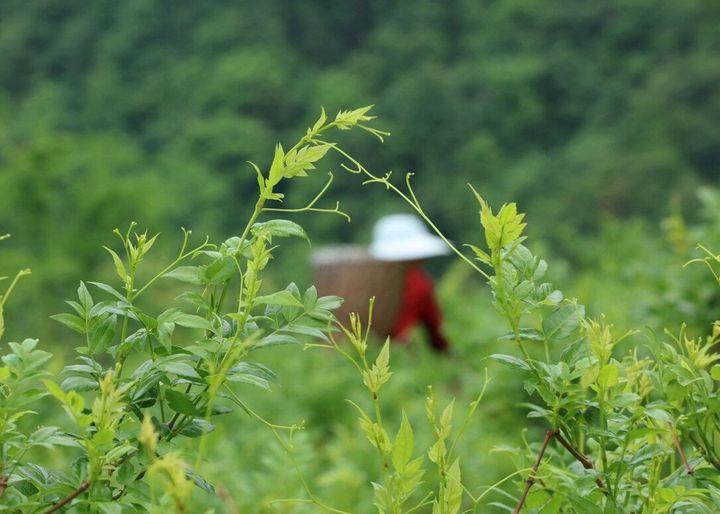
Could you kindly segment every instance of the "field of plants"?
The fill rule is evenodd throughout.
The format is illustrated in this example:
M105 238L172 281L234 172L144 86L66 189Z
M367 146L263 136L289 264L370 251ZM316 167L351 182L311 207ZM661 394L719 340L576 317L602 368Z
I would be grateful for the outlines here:
M228 513L298 514L623 513L720 513L720 87L720 10L711 2L508 0L289 2L128 0L120 2L0 1L0 514ZM385 213L412 212L447 243L451 255L424 263L436 283L451 353L435 354L419 329L406 345L376 338L370 316L335 317L343 298L318 295L309 265L311 252L329 243L367 243L372 225Z
M460 261L443 284L443 297L457 298L458 355L444 361L419 349L398 351L371 338L372 304L368 319L337 320L332 313L343 299L319 296L314 287L267 288L263 283L283 238L308 238L302 226L277 214L345 215L340 206L320 207L334 176L304 208L282 208L281 183L315 174L327 152L340 154L343 172L360 177L359 187L380 187L402 200L436 230L413 189L411 173L401 182L373 173L335 141L337 131L363 130L382 142L389 134L375 127L370 106L321 116L292 147L278 143L266 171L256 165L257 199L242 233L215 244L183 228L178 254L168 264L150 257L158 238L132 224L104 249L117 275L110 283L83 280L64 311L51 317L77 335L68 339L75 347L55 358L32 338L10 343L1 368L2 508L6 512L169 512L230 511L427 512L452 514L496 509L544 512L715 512L720 504L720 416L717 387L720 371L714 348L720 339L720 322L712 323L705 335L684 323L661 332L650 317L643 328L627 330L621 326L637 321L627 309L616 325L604 315L590 317L580 300L570 297L545 280L550 266L526 244L526 221L514 202L494 208L470 185L478 206L478 240L459 248L446 240ZM688 277L720 287L720 256L700 244L701 256L686 263L704 268L705 278ZM712 237L711 222L691 232L677 219L672 221L676 245L700 234ZM26 268L9 277L0 306L11 306L11 294L32 273ZM671 272L659 281L669 285L669 294L689 296ZM655 297L644 305L638 297L641 310L670 309ZM470 297L464 290L472 274L478 283ZM1 312L0 332L13 318Z

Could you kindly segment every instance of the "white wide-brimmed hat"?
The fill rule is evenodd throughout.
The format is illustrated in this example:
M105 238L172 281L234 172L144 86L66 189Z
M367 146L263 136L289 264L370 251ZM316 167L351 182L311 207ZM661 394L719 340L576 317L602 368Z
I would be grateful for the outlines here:
M381 218L375 225L373 232L373 239L369 249L370 255L377 260L388 261L408 261L445 255L451 252L442 239L430 233L423 222L417 216L410 214L393 214Z

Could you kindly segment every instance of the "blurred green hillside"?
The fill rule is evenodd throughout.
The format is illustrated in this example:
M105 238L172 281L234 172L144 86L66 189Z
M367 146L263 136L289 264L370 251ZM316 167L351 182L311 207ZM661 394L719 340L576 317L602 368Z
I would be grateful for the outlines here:
M265 165L273 143L289 139L324 106L331 111L343 106L376 103L384 126L394 134L380 151L366 142L346 142L374 170L416 171L417 189L431 215L456 239L468 238L466 218L475 214L464 184L472 181L493 202L515 199L528 212L534 232L561 244L560 250L572 256L575 235L595 230L604 217L643 217L656 221L668 214L671 199L686 213L691 212L697 185L716 181L720 159L720 59L720 4L707 1L449 1L267 1L261 2L128 0L124 2L64 0L8 0L0 4L0 187L6 196L0 210L2 231L14 233L17 262L53 263L42 278L48 289L61 289L98 265L98 246L114 227L136 218L154 230L169 232L183 225L214 234L232 234L246 214L254 183L247 160ZM380 214L402 208L379 190L360 194L355 178L343 175L333 190L355 220L350 229L339 217L309 219L309 231L316 241L357 240ZM317 184L304 183L308 195Z

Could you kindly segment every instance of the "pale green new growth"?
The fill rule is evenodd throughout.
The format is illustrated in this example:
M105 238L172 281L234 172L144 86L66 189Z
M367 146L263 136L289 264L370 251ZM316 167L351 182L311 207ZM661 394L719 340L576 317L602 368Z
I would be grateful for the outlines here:
M263 419L245 402L239 384L269 389L276 374L253 358L255 350L288 343L334 349L354 364L368 397L347 400L359 411L359 431L375 450L378 466L373 486L374 502L379 514L486 512L492 505L516 513L715 513L720 509L720 391L719 320L707 336L691 336L686 326L660 335L635 331L619 333L603 318L588 318L584 306L545 281L548 265L524 245L525 218L511 202L496 211L473 189L479 208L483 245L468 245L475 259L461 252L439 230L421 206L407 173L404 186L393 185L390 174L374 175L327 136L330 130L362 129L382 140L387 133L370 126L370 107L340 111L331 121L323 109L314 125L287 151L278 143L266 169L253 163L259 194L241 233L214 245L207 240L191 245L191 232L184 229L178 256L156 269L146 269L157 237L136 231L135 222L125 231L114 230L121 243L117 248L106 247L118 283L80 282L76 300L67 301L70 311L52 317L74 332L76 360L54 376L44 370L52 355L39 349L37 339L9 343L0 366L0 510L11 512L190 512L197 488L216 495L215 487L201 476L208 441L220 416L238 409L271 430L295 470L306 497L270 501L270 505L295 502L338 514L350 514L321 500L300 471L294 435L304 425L280 426ZM343 169L396 193L491 287L492 304L510 328L499 340L508 344L508 353L488 356L516 372L530 398L523 407L545 427L545 438L517 448L502 448L518 461L518 470L475 495L464 482L458 446L490 382L486 372L483 388L458 425L454 400L440 407L431 389L424 405L433 440L421 441L403 407L398 408L399 424L385 420L383 396L392 385L391 346L388 340L377 353L369 342L373 303L366 326L353 314L347 327L337 323L331 312L342 304L338 297L319 297L314 286L302 291L294 284L268 291L265 277L280 237L309 238L300 225L285 219L258 220L268 212L324 212L349 217L338 208L316 207L332 185L333 175L305 207L283 209L279 184L312 174L330 151L341 157ZM62 407L73 425L66 431L48 425L26 430L46 395ZM54 471L32 462L33 450L53 451L64 446L75 462ZM171 305L153 306L145 294L162 280L183 291ZM720 256L700 245L704 257L690 261L705 264L720 285ZM21 270L0 294L0 338L5 328L3 310L16 284L30 270ZM517 477L516 496L500 488ZM177 452L179 438L186 440L184 457ZM503 500L485 504L490 493ZM349 344L335 338L339 331Z
M720 322L715 322L712 335L703 340L687 338L683 331L669 343L652 339L650 347L653 358L640 357L637 343L631 340L630 351L619 355L618 344L638 333L634 330L618 336L607 323L586 318L584 306L567 298L543 279L548 265L523 246L524 217L513 203L503 205L497 214L471 186L479 205L487 250L468 244L479 262L491 270L488 274L455 248L450 247L487 280L492 290L494 307L507 320L510 331L500 339L514 342L522 356L500 354L489 356L523 374L525 390L531 395L528 417L543 418L548 427L544 443L538 450L528 444L528 462L534 462L513 509L514 514L531 505L544 513L574 512L715 512L720 505L717 499L720 489L709 471L720 471L720 414L716 408L720 392L715 381L720 379L720 366L710 349L720 341ZM426 219L433 230L446 239L428 219L413 192L408 175L406 180L407 194L389 182L390 174L380 179L356 165L356 171L372 176L366 183L379 183L398 194ZM427 415L436 428L437 440L428 454L431 460L447 467L445 452L446 423L436 420L431 396ZM689 261L705 263L720 284L716 267L720 257L700 245L706 257ZM449 499L434 505L434 513L455 504ZM696 451L693 459L686 456L688 441ZM455 469L444 467L442 477L456 473ZM542 471L542 488L532 488ZM686 487L688 475L695 481L696 488ZM446 497L456 494L448 481Z
M357 354L353 356L343 348L342 343L330 336L331 346L349 360L359 372L373 408L368 412L353 400L348 400L358 411L360 429L373 447L378 451L383 482L374 482L375 504L379 514L400 514L413 512L432 505L432 512L438 514L456 514L460 511L465 490L462 484L459 458L455 454L455 446L465 430L485 391L487 380L478 398L470 406L463 423L449 449L445 443L452 434L453 400L445 407L439 420L434 419L434 398L431 391L426 404L428 419L436 439L425 450L431 462L436 465L439 478L439 489L422 492L423 478L427 472L422 455L414 457L416 442L412 426L404 411L395 438L391 439L388 435L390 431L383 419L380 389L391 377L389 340L385 342L371 366L366 356L374 303L371 298L366 331L355 313L350 315L350 328L338 324Z
M145 270L146 258L159 238L137 230L134 221L125 231L115 230L121 248L105 247L120 283L80 282L76 300L66 302L72 310L52 317L76 333L77 361L65 367L58 378L51 378L42 370L51 355L36 349L36 340L8 344L12 352L2 357L0 379L0 493L3 507L28 509L49 514L68 508L84 512L89 508L136 509L140 497L147 512L189 512L189 501L196 486L214 494L214 487L201 476L207 442L218 417L238 407L271 428L292 459L292 432L302 426L280 427L264 421L242 401L234 387L240 383L268 389L275 376L271 369L249 359L250 353L259 348L327 340L331 311L341 304L336 297L319 297L313 286L302 293L293 282L284 289L263 292L264 277L280 238L297 237L308 239L302 227L286 219L258 220L262 213L279 210L266 205L284 199L275 189L282 181L304 177L313 172L330 149L338 147L335 142L320 142L315 138L334 128L345 130L359 127L379 137L386 133L368 126L370 107L342 112L331 122L323 110L317 122L286 152L279 143L267 171L253 164L258 184L258 199L240 235L212 245L207 239L192 246L190 231L184 229L179 252L171 262L155 270ZM26 407L49 393L60 404L76 428L66 435L53 427L44 427L26 437L19 430L18 420L34 413ZM50 449L56 446L72 446L77 458L73 473L65 476L48 470L27 476L27 451L38 444ZM159 280L174 280L183 290L174 304L156 312L137 303ZM389 377L387 350L367 376L377 390ZM176 438L197 439L190 454L195 463L191 469L176 452ZM332 182L331 178L307 206L290 212L315 211L344 215L337 204L333 210L315 207ZM30 271L20 271L0 297L0 337L4 329L2 309L18 280ZM320 502L301 477L311 502L332 511L340 512ZM288 429L291 442L285 442L277 431ZM14 484L30 480L30 486L21 489Z
M4 311L4 306L18 282L21 278L30 274L31 273L30 269L22 269L24 270L18 271L4 292L0 292L0 340L1 340L5 330ZM10 236L10 234L0 235L0 241L7 240ZM6 280L9 277L0 275L0 281Z

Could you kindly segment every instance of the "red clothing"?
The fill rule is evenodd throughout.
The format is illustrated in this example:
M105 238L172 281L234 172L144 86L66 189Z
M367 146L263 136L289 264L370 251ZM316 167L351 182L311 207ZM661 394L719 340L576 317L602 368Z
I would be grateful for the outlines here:
M405 272L405 282L400 309L396 317L392 333L393 337L401 340L406 338L413 327L420 324L424 325L430 338L430 343L435 350L444 352L449 350L449 345L441 330L441 314L436 301L432 279L417 265L409 265Z

